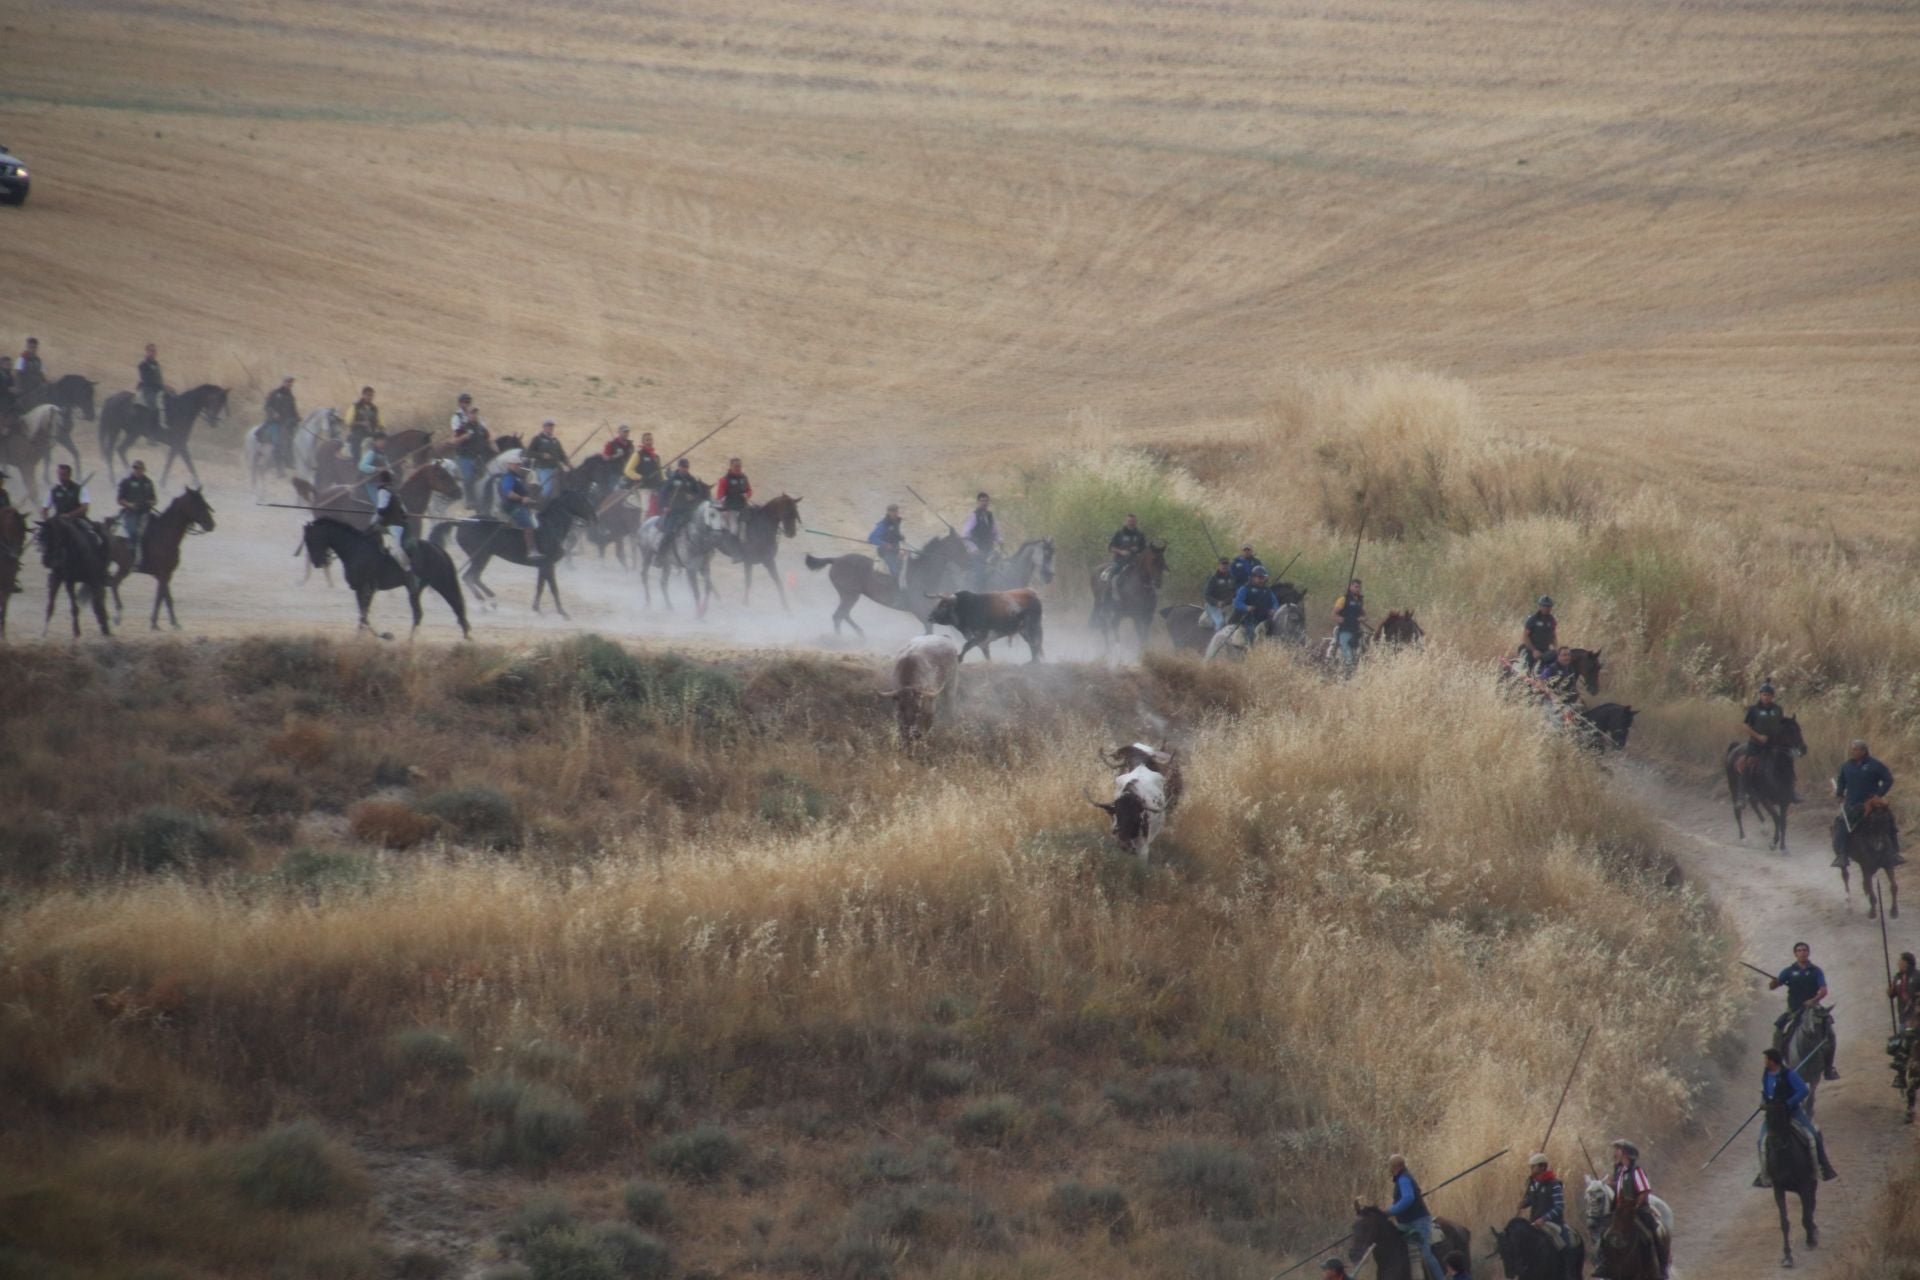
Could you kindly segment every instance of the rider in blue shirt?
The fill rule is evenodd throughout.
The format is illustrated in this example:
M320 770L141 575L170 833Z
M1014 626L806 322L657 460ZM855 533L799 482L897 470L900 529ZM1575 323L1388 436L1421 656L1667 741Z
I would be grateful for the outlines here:
M1281 606L1276 594L1268 587L1268 572L1263 565L1255 565L1251 571L1251 580L1235 593L1229 626L1245 626L1249 643L1270 628L1274 615Z
M1889 792L1895 780L1885 764L1871 756L1865 739L1855 739L1850 745L1847 761L1843 762L1834 781L1834 791L1842 801L1842 813L1836 816L1832 830L1834 856L1833 867L1843 867L1846 860L1847 836L1864 818L1868 802ZM1893 836L1894 866L1903 865L1905 860L1900 855L1897 827Z
M543 559L536 542L537 521L536 517L537 493L527 479L528 464L524 456L512 462L508 471L498 479L498 495L502 511L508 523L522 530L525 543L526 555L531 563Z
M1818 1009L1819 1001L1826 999L1829 992L1824 972L1810 961L1810 948L1806 942L1798 942L1793 946L1794 964L1782 970L1770 984L1769 989L1787 988L1787 1009L1775 1022L1777 1047L1784 1047L1784 1039L1789 1023L1810 1003ZM1829 1044L1827 1051L1826 1079L1838 1079L1833 1066L1836 1046Z
M1389 1156L1389 1171L1393 1179L1395 1199L1386 1211L1403 1233L1414 1239L1432 1280L1447 1280L1431 1247L1432 1217L1416 1181L1401 1155Z
M1247 585L1251 580L1253 570L1261 564L1250 545L1245 545L1241 548L1240 555L1232 561L1229 570L1233 584L1237 588Z
M1785 1062L1783 1054L1777 1049L1769 1048L1763 1051L1764 1066L1761 1087L1761 1100L1763 1107L1784 1097L1792 1126L1813 1144L1823 1181L1838 1177L1827 1158L1823 1135L1804 1107L1812 1092L1804 1080ZM1763 1119L1757 1147L1760 1158L1760 1171L1753 1183L1757 1186L1767 1186L1765 1162L1766 1123Z

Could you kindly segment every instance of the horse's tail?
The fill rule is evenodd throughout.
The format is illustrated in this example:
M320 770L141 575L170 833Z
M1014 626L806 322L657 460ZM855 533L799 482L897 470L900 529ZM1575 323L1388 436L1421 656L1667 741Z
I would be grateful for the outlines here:
M809 553L804 555L804 561L807 568L815 571L830 567L835 563L835 559L817 557Z

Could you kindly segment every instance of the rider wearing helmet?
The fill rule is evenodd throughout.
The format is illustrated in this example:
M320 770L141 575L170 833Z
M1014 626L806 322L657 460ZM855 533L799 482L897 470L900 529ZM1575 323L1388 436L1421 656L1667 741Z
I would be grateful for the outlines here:
M1519 650L1525 668L1531 672L1558 649L1557 622L1553 614L1554 602L1550 596L1543 595L1538 598L1536 611L1523 621L1523 638Z

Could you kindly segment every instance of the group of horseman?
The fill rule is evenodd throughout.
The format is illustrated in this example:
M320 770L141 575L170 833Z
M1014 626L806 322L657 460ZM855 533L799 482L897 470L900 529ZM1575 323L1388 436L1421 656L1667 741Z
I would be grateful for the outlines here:
M984 589L1004 551L1005 541L989 492L981 491L976 494L975 504L955 532L966 550L971 580L977 589ZM902 583L907 554L913 550L906 539L901 509L898 504L889 504L864 541L875 548L876 558L897 584Z

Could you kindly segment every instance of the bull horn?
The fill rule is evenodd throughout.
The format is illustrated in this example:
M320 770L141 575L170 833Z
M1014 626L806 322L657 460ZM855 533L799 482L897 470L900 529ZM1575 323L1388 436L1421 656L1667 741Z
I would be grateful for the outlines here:
M1115 806L1112 804L1104 804L1094 799L1083 784L1082 788L1083 796L1092 806L1110 814L1114 811Z
M901 691L895 688L895 690L876 691L876 697L886 700L892 700L897 699Z

